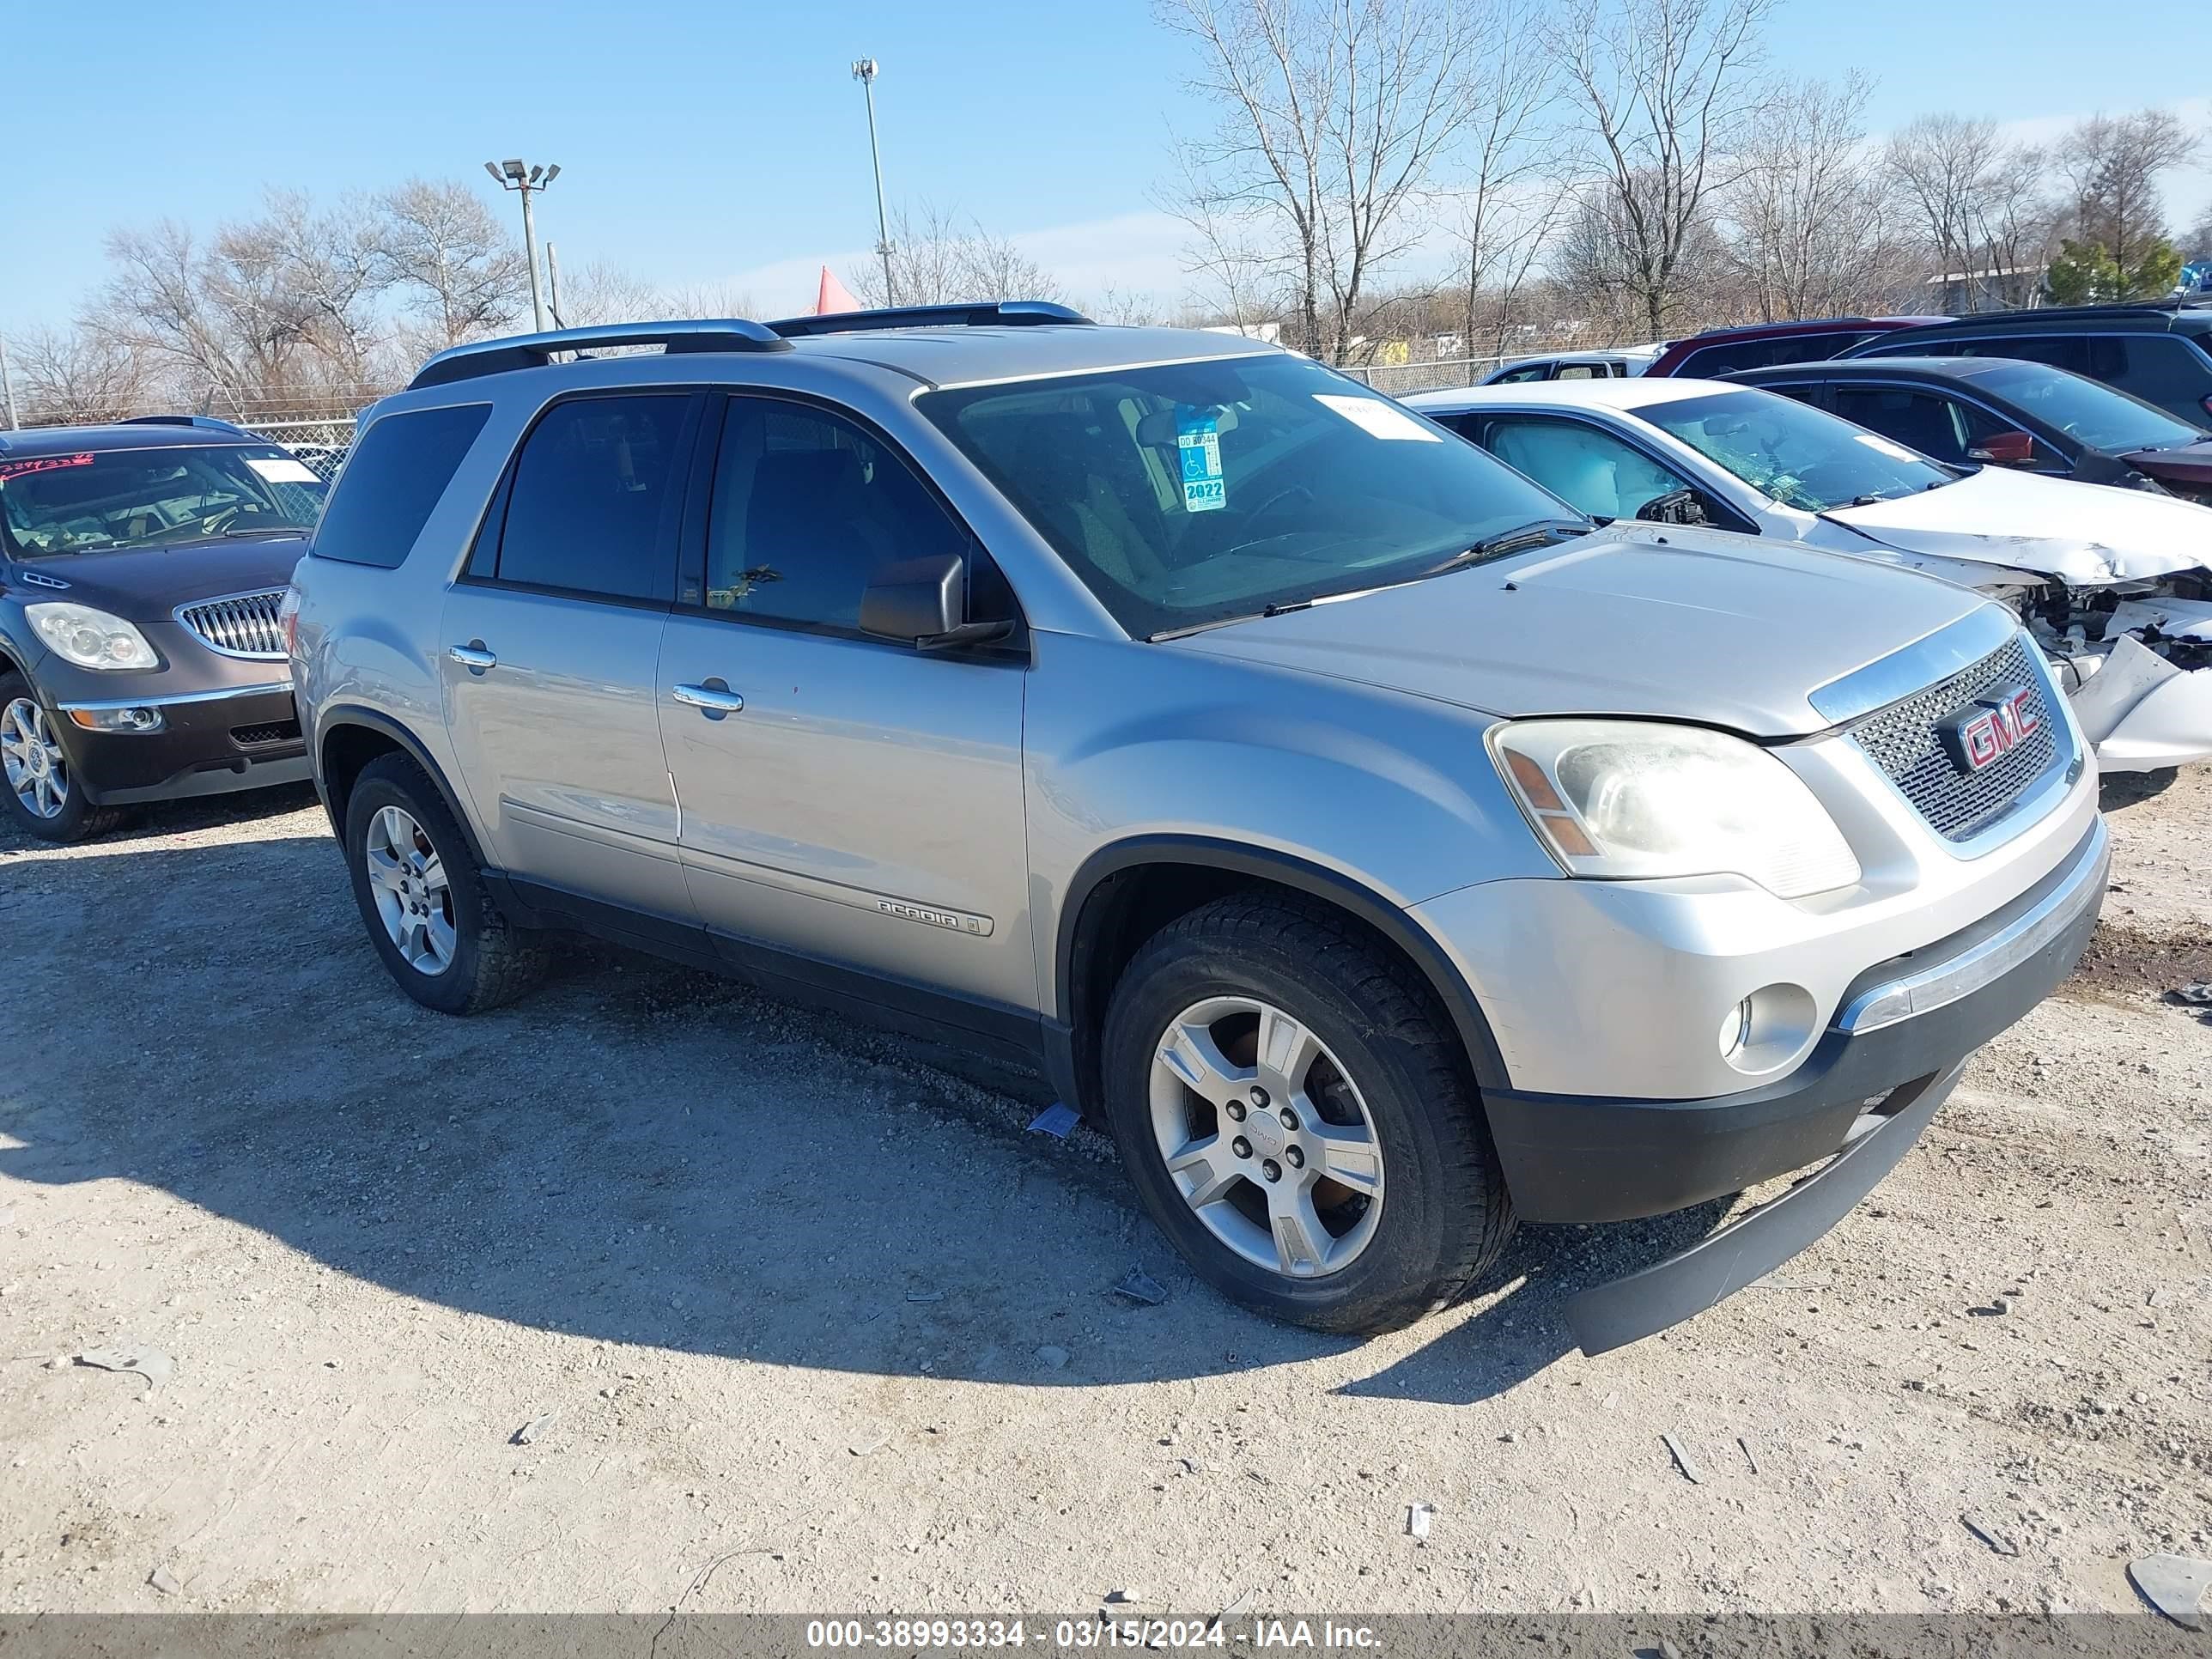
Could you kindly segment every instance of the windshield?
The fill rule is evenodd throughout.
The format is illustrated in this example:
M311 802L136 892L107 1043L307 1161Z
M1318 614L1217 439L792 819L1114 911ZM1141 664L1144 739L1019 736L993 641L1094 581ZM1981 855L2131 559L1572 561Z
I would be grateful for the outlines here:
M1569 507L1468 444L1344 377L1299 356L1275 356L1133 368L926 394L918 405L975 463L1131 634L1146 637L1414 578L1479 545L1524 528L1564 521L1571 532L1588 527Z
M262 534L301 532L313 526L327 486L305 465L275 446L198 445L78 452L15 459L0 459L0 521L15 556L28 559Z
M1894 499L1952 482L1957 476L1895 441L1774 392L1748 389L1645 405L1638 414L1780 503L1813 514Z
M2061 369L2028 362L2009 362L1974 372L1972 382L2093 449L2118 454L2197 442L2206 434L2154 406L2112 387Z

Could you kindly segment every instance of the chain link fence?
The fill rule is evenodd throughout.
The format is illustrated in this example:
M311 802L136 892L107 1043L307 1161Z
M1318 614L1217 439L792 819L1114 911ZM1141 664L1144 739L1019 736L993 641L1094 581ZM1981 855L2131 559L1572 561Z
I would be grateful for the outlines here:
M325 488L315 489L302 483L275 482L271 486L286 508L310 520L318 517L329 485L333 483L354 441L357 422L350 417L331 419L240 423L245 431L283 447L318 477Z
M1499 356L1443 359L1401 364L1379 364L1345 367L1340 371L1387 395L1396 396L1442 388L1457 388L1474 386L1500 364L1531 355L1526 351Z

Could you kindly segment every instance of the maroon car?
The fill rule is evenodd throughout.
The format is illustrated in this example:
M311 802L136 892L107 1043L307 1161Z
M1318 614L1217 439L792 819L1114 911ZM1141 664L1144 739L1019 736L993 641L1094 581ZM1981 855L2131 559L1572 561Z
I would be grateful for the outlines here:
M1936 316L1853 317L1759 324L1711 330L1671 343L1645 373L1654 376L1714 378L1739 370L1826 359L1893 331L1950 321L1950 318Z

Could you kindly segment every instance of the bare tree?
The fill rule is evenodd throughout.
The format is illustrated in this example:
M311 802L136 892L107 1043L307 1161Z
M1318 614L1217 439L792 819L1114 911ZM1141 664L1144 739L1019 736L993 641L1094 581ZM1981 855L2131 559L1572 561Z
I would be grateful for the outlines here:
M1650 337L1662 337L1680 302L1686 256L1710 221L1713 196L1734 185L1743 166L1737 154L1769 96L1759 72L1760 31L1773 0L1570 0L1553 16L1547 33L1597 173L1585 198L1610 233L1622 239L1615 280L1636 302Z
M378 248L385 284L397 290L404 310L427 334L434 350L508 327L520 314L527 297L527 271L521 252L477 192L456 181L428 181L418 177L379 197Z
M1470 63L1477 32L1472 12L1450 0L1159 0L1159 20L1195 45L1200 68L1190 86L1220 112L1214 132L1184 146L1185 167L1196 185L1188 216L1255 235L1290 296L1296 345L1340 362L1348 352L1368 284L1418 239L1417 218L1442 159L1460 140L1472 109Z
M560 322L571 327L648 320L659 314L662 292L657 286L626 269L604 260L589 262L574 271L564 271L560 308Z
M2068 185L2070 240L2103 251L2121 271L2133 271L2145 264L2145 256L2166 236L2159 185L2166 173L2194 160L2203 147L2198 138L2170 111L2154 108L2118 118L2098 114L2077 125L2054 149L2055 167Z
M1539 12L1526 0L1498 0L1475 20L1476 46L1468 59L1469 116L1450 193L1458 206L1453 229L1464 283L1459 330L1464 351L1473 353L1480 307L1487 293L1495 300L1497 343L1501 354L1514 299L1533 268L1565 205L1565 194L1554 178L1561 159L1544 119L1557 102L1559 88L1557 63L1540 38Z
M1126 289L1109 283L1093 297L1077 302L1077 308L1099 323L1113 325L1133 326L1165 325L1173 320L1170 309L1158 295Z
M235 391L249 380L251 369L234 349L228 324L205 292L204 254L189 228L165 220L149 231L119 229L108 236L106 249L113 271L106 285L88 309L84 324L88 332L118 346L135 348L166 359L172 366L204 384Z
M1267 247L1266 215L1249 204L1222 200L1201 177L1188 146L1176 147L1178 176L1175 185L1155 194L1156 204L1183 222L1191 234L1182 250L1184 274L1199 280L1194 293L1200 307L1239 326L1271 319L1279 307L1285 289L1275 252Z
M2177 246L2185 259L2191 262L2212 261L2212 205L2208 205L2199 215L2194 224L2177 240Z
M1741 176L1720 198L1722 220L1730 233L1727 256L1759 320L1766 321L1848 313L1874 305L1895 285L1895 253L1888 191L1865 151L1863 114L1873 86L1868 76L1854 71L1835 84L1810 80L1788 86L1753 125L1740 156Z
M1061 286L1044 267L1024 254L1012 240L987 232L979 222L926 203L912 213L902 208L891 215L892 272L896 299L900 304L942 304L1006 299L1059 299ZM866 306L882 306L887 301L880 265L868 267L856 275L853 289Z
M750 292L726 282L668 286L659 290L653 316L664 319L717 319L733 318L758 318L761 313Z
M2042 191L2047 165L2041 151L2005 142L1993 120L1941 114L1920 117L1893 134L1883 151L1883 168L1925 242L1939 276L1955 279L1944 284L1946 306L1969 311L2022 303L2037 290L2051 240L2051 210Z
M33 424L88 423L118 420L144 410L153 396L152 376L143 354L129 343L82 331L64 331L46 329L31 332L12 342L15 373L24 392L25 413Z
M1571 202L1549 263L1553 272L1577 301L1574 310L1601 341L1638 337L1656 341L1680 330L1676 325L1696 325L1724 309L1718 301L1729 279L1729 254L1711 201L1669 235L1675 246L1668 259L1660 327L1651 326L1652 267L1647 264L1638 238L1657 215L1664 187L1651 175L1635 175L1626 188L1583 189Z

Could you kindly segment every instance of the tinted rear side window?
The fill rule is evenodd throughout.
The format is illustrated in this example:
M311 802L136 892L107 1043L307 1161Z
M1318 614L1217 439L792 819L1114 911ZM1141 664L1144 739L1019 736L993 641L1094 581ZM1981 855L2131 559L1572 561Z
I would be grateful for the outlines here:
M2185 340L2168 336L2091 337L2087 342L2089 375L2161 407L2202 427L2212 411L2207 398L2212 395L2212 364Z
M1718 343L1692 350L1684 360L1677 374L1686 378L1710 378L1741 369L1830 359L1869 337L1862 331L1795 335Z
M389 568L402 564L473 441L486 422L491 406L479 404L390 414L374 422L355 446L315 532L312 549L313 556Z
M621 599L669 602L674 594L674 532L681 491L674 486L686 476L679 442L692 398L684 393L576 398L550 408L526 439L515 465L496 567L498 581Z

